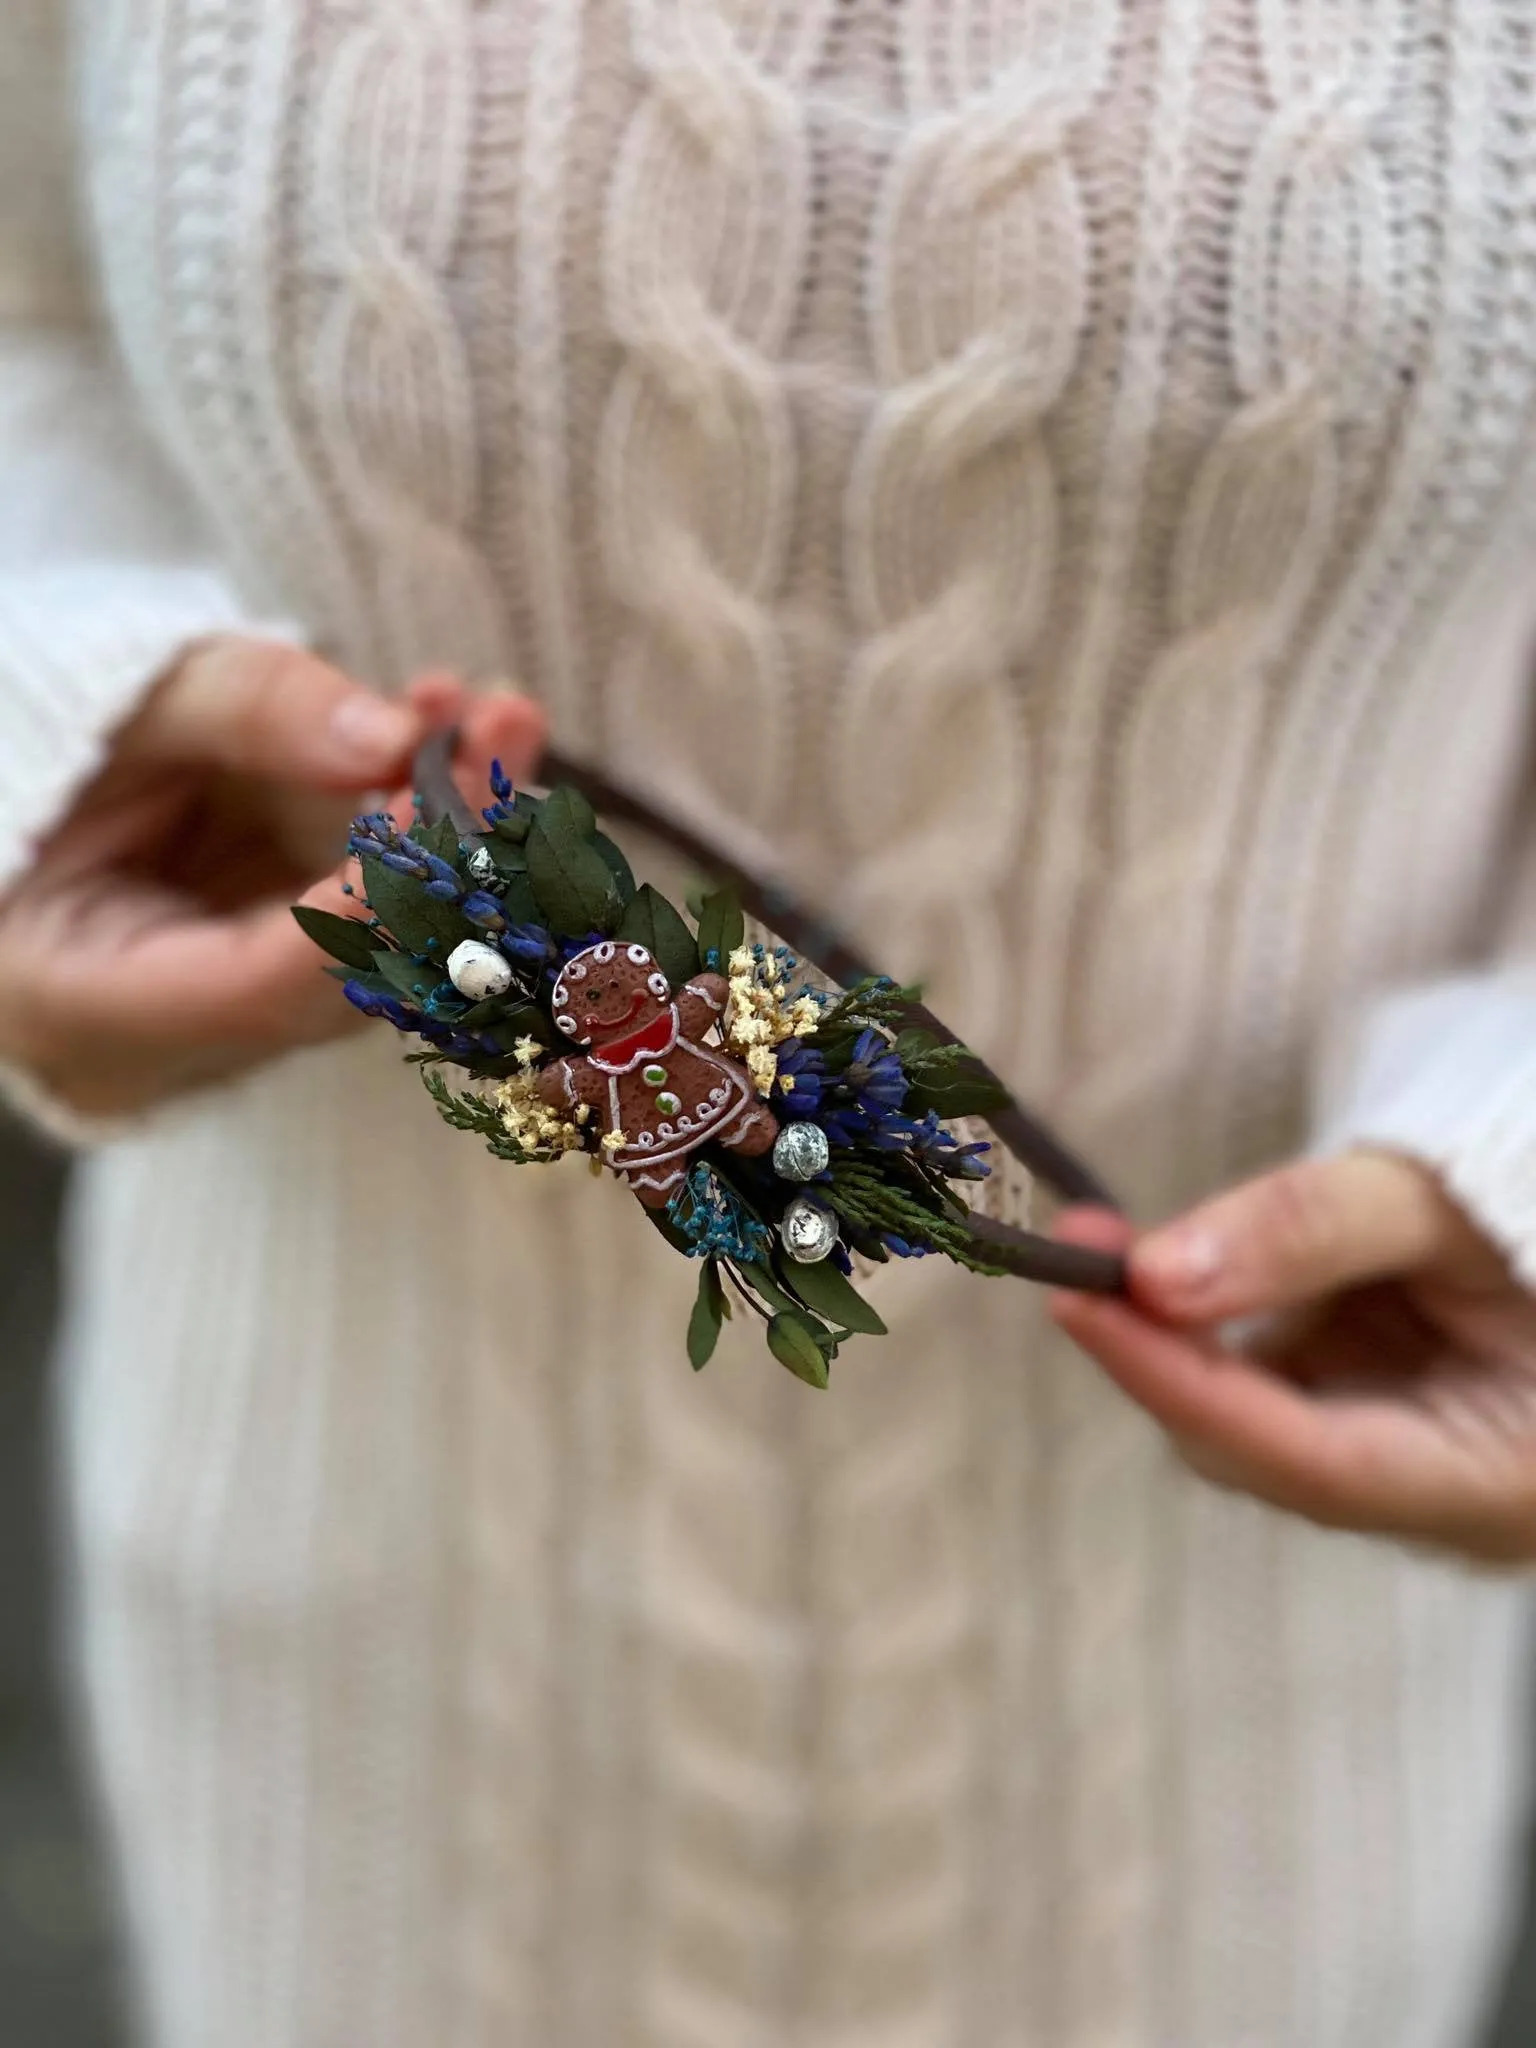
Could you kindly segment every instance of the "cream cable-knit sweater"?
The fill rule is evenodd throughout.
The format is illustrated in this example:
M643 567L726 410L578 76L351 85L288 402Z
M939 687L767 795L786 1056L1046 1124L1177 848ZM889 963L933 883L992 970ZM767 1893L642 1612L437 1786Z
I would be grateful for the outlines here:
M8 0L0 33L0 872L14 872L153 673L191 633L278 616L386 687L429 660L534 686L565 740L696 812L764 834L1019 1080L1147 1214L1318 1137L1306 1104L1328 1069L1331 1128L1417 1147L1536 1276L1536 992L1518 970L1527 629L1536 606L1536 38L1517 0L82 0L83 158L106 302L134 395L100 352L69 246L60 29L48 0ZM895 1336L849 1354L825 1399L740 1345L694 1381L679 1348L688 1284L617 1189L503 1168L439 1125L381 1033L185 1105L90 1160L77 1203L66 1413L86 1686L159 2048L1461 2048L1493 1963L1520 1814L1520 1592L1291 1523L1197 1485L1145 1421L1042 1327L1029 1289L916 1267L879 1282Z

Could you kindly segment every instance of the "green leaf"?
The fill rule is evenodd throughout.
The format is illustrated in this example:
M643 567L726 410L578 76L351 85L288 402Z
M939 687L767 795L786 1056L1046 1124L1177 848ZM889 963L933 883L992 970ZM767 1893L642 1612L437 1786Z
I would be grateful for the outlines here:
M917 1062L930 1063L933 1055L944 1050L931 1032L919 1027L910 1027L898 1033L894 1047L904 1066L910 1070Z
M460 846L457 829L450 818L445 815L432 825L426 825L419 820L412 825L407 836L415 843L452 866L459 866Z
M445 978L436 967L424 965L408 954L390 951L376 951L373 956L375 971L390 986L391 992L419 1003L425 995Z
M499 841L512 846L520 846L527 840L532 820L515 812L497 819L491 830Z
M701 906L697 942L700 958L707 961L713 953L719 972L727 972L730 955L745 941L745 922L741 906L733 891L723 889L705 896Z
M625 910L618 927L617 936L627 942L643 944L649 949L675 990L688 981L700 969L696 942L678 911L648 882L641 887Z
M429 941L436 940L438 953L443 959L459 942L477 934L455 906L428 896L418 882L398 874L372 855L363 857L361 865L368 902L386 930L409 952L422 953L429 951Z
M360 921L303 905L292 908L292 916L307 936L333 958L352 968L371 970L375 941L369 927Z
M510 925L542 924L544 919L528 876L525 872L509 876L500 900L503 913Z
M830 1259L782 1269L781 1276L787 1286L809 1310L845 1330L870 1335L886 1335L887 1326Z
M528 876L543 919L556 933L579 938L593 930L610 932L620 909L618 886L603 855L573 825L569 805L557 806L555 796L575 794L558 791L547 800L543 816L533 825L527 840Z
M759 1298L771 1308L787 1312L796 1312L800 1305L780 1284L767 1266L758 1264L745 1264L738 1268L742 1278Z
M1006 1089L988 1076L964 1071L932 1081L915 1080L909 1088L903 1107L908 1115L920 1116L933 1109L944 1120L973 1115L987 1115L1008 1105L1010 1098Z
M546 830L556 835L568 832L585 841L592 842L596 833L596 817L591 805L579 791L568 785L560 785L548 793L543 802L540 819Z
M614 879L622 906L628 906L636 892L636 882L628 860L618 845L604 833L598 832L594 835L592 843L607 864Z
M697 1295L687 1334L688 1356L695 1372L702 1370L713 1355L721 1330L725 1306L724 1295L716 1261L709 1258L703 1262Z
M775 1315L768 1324L766 1333L768 1346L774 1357L800 1380L815 1388L824 1389L830 1384L828 1362L807 1318L795 1311L787 1311Z
M476 842L477 846L484 848L500 876L510 877L527 875L527 857L522 842L514 845L493 834L484 837Z

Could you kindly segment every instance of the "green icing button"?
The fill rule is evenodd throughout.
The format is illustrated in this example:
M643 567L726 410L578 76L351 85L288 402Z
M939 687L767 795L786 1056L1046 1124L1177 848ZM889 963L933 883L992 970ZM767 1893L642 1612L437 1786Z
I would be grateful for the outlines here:
M647 1065L642 1071L642 1078L648 1085L659 1086L667 1080L667 1069L662 1065L653 1063Z

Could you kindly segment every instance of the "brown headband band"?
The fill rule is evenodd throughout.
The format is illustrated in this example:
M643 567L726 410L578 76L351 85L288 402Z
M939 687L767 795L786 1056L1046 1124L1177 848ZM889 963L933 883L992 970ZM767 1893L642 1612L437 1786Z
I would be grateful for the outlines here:
M538 778L546 786L567 785L577 790L601 817L635 825L706 875L732 888L748 914L839 986L849 987L878 971L849 944L778 885L762 881L690 827L675 820L585 764L546 749ZM1057 1287L1103 1294L1123 1293L1126 1267L1120 1255L1059 1242L973 1211L969 1227L989 1262L1015 1276ZM1066 1202L1118 1207L1095 1173L1020 1104L998 1076L973 1054L977 1070L1007 1095L1007 1104L984 1119L1011 1155ZM460 796L450 770L458 733L450 729L431 736L419 750L414 763L416 799L427 824L447 816L465 841L484 837L484 823ZM946 1044L964 1042L920 1001L908 1005L908 1020Z

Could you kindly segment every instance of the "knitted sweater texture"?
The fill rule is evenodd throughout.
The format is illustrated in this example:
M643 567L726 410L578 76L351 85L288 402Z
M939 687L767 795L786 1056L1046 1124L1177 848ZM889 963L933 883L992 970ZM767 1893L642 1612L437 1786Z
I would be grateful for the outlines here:
M1536 1279L1536 872L1527 854L1536 382L1536 39L1515 0L78 0L75 86L53 0L8 0L0 59L0 879L17 871L151 679L191 636L221 628L293 631L389 690L428 662L535 689L562 740L716 828L765 841L1009 1073L1148 1215L1303 1146L1364 1137L1420 1153ZM695 1381L679 1347L688 1286L619 1188L499 1166L438 1124L390 1046L371 1036L183 1105L95 1152L76 1199L63 1435L79 1565L81 1674L155 2048L1462 2048L1499 1941L1519 1814L1520 1593L1218 1496L1043 1323L1028 1289L913 1266L876 1284L893 1337L851 1352L824 1398L733 1344Z

